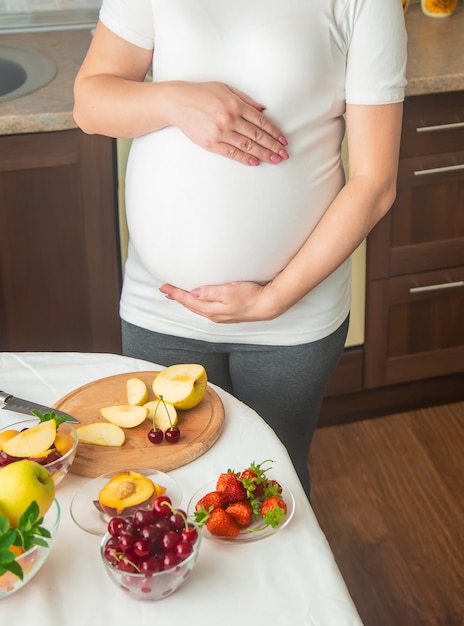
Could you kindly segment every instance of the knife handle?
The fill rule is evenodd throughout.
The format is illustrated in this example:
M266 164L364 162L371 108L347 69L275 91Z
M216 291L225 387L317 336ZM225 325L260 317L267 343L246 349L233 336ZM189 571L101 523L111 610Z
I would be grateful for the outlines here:
M0 401L6 403L6 401L13 395L8 393L0 390Z

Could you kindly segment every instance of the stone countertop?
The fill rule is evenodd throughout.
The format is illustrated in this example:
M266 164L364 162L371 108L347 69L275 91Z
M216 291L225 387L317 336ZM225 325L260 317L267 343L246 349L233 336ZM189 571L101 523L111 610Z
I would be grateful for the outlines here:
M1 44L32 48L50 57L55 61L57 68L55 76L48 84L32 93L18 98L0 103L0 135L5 135L66 130L77 128L72 115L73 103L73 85L75 77L91 42L91 30L88 28L72 30L58 30L1 34L0 39Z
M419 4L411 4L406 14L406 22L408 33L408 65L407 69L408 85L406 91L406 96L421 95L464 90L464 3L459 1L456 11L453 15L445 18L436 18L425 16L422 12Z
M91 31L87 28L83 29L15 33L0 35L1 44L31 47L53 58L57 65L57 74L51 82L33 93L13 100L0 103L0 135L56 131L77 128L72 116L74 79L91 41ZM447 18L437 19L424 16L418 4L411 4L406 16L408 35L408 77L407 96L464 90L464 4L460 2L455 14Z

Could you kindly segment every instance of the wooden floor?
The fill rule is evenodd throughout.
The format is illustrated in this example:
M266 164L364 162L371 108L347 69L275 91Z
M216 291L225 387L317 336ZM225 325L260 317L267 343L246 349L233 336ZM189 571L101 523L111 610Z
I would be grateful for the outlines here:
M322 428L316 431L309 459L312 481L312 504L321 527L325 533L354 602L365 626L464 626L464 402L337 426Z

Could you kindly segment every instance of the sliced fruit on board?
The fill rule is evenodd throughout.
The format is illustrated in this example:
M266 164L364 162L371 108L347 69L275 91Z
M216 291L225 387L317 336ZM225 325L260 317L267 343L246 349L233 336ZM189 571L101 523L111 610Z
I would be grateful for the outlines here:
M80 442L96 445L105 446L114 446L118 447L123 445L125 441L125 434L123 429L118 425L108 422L92 422L76 428Z
M143 405L148 401L149 397L148 390L147 386L144 381L139 378L135 377L130 377L126 382L126 390L127 400L128 404L133 405Z
M148 408L148 418L153 420L153 428L158 428L165 433L167 429L176 426L178 422L178 416L177 411L173 404L158 399L148 402L144 406Z
M115 405L102 408L100 412L103 417L110 422L119 426L122 428L132 428L141 424L146 418L149 412L147 406L129 405Z

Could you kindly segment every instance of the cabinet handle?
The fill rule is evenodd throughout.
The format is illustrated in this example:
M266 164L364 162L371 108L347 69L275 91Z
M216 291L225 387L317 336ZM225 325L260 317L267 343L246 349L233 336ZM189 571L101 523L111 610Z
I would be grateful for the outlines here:
M464 170L464 164L460 164L456 165L446 166L441 167L419 170L415 170L414 173L415 176L424 176L441 173L455 171Z
M437 131L455 129L464 128L464 122L456 122L454 123L450 123L438 125L434 125L421 127L416 127L416 132L419 133L435 132Z
M464 286L464 281L456 281L454 282L450 282L431 285L419 287L414 287L409 289L409 293L414 294L412 293L417 293L430 291L434 291L442 289L457 288Z

